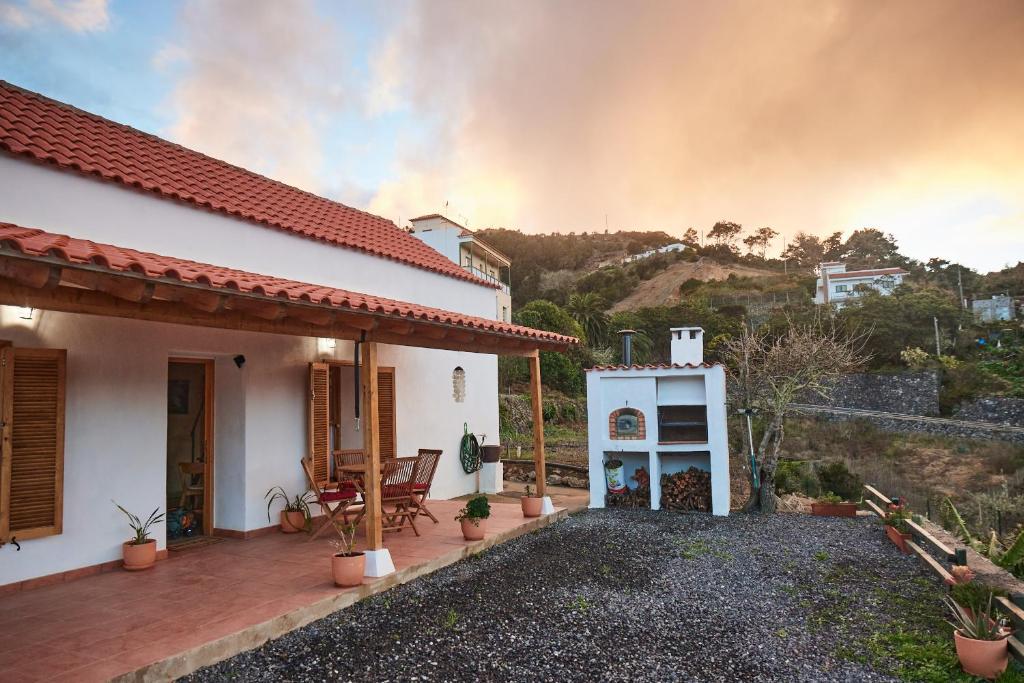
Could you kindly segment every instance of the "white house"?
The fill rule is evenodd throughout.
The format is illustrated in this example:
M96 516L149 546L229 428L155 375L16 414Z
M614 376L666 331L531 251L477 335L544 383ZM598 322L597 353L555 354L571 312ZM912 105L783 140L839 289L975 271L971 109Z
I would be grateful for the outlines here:
M497 354L527 355L538 374L537 350L564 350L576 340L501 322L495 314L495 284L463 269L389 221L305 192L0 81L0 402L3 412L0 494L0 587L72 571L89 572L117 560L129 530L112 500L139 514L178 505L184 485L198 485L203 533L245 538L271 528L263 495L277 484L294 496L307 488L299 459L311 456L318 471L327 474L334 449L365 448L368 461L427 448L444 450L431 495L447 499L475 491L475 475L464 473L457 454L464 424L493 443L498 433ZM153 529L161 552L167 547L166 526ZM367 540L370 550L384 553L378 532ZM465 378L465 391L453 392L453 378ZM199 472L184 477L181 466L196 463Z
M711 513L726 516L730 508L729 460L726 414L726 379L723 365L703 363L703 330L698 327L671 328L671 365L630 365L594 368L587 371L588 431L590 483L590 508L604 508L609 494L605 474L605 463L613 459L623 462L624 483L632 488L639 484L629 482L639 468L644 468L650 476L651 509L661 509L661 477L685 471L692 467L709 472L711 480Z
M430 214L411 219L412 234L472 274L493 284L496 292L495 315L498 319L507 322L511 321L510 259L478 237L470 230L440 214Z
M677 252L681 252L686 249L686 245L679 243L673 243L661 247L625 257L622 261L623 264L642 260L648 258L657 254L661 254Z
M903 282L903 278L910 273L900 268L884 268L847 271L845 262L825 262L819 265L819 276L817 280L814 301L817 305L830 304L837 308L841 308L851 299L855 297L865 289L869 288L883 295L889 295Z

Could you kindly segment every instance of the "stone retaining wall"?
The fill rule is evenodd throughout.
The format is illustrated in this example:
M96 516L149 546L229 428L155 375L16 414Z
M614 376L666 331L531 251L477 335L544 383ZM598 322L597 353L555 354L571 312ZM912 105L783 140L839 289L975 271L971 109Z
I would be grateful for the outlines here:
M937 370L896 374L880 374L860 373L847 375L836 381L829 399L825 400L817 395L802 396L799 402L815 405L849 408L914 415L939 416L939 392L941 380Z
M1017 426L1024 426L1024 398L991 397L989 398L981 398L961 404L956 410L953 416L957 419L978 421Z
M900 417L889 417L881 415L870 415L845 413L840 410L831 411L827 408L817 408L809 413L830 421L843 421L860 420L867 421L883 431L906 433L921 433L958 438L982 440L996 440L1024 444L1024 431L1013 431L1002 429L995 425L990 427L973 423L962 423L952 420L931 419L924 417L915 420L914 416Z

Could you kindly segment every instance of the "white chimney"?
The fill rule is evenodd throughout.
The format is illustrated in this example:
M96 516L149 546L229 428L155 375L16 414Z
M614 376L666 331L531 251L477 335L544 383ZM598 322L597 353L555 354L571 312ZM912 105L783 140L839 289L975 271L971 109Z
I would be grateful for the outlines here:
M676 365L700 365L703 361L703 338L704 332L701 327L682 327L680 328L671 328L671 362Z

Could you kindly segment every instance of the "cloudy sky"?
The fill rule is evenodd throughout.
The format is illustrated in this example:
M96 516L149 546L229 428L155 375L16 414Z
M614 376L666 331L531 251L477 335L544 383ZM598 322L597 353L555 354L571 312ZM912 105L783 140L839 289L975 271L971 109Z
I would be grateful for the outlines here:
M786 0L779 2L620 2L611 0L363 2L332 0L121 1L117 0L0 0L0 78L402 223L415 214L443 211L473 227L505 226L535 232L605 229L706 229L721 218L752 228L769 225L786 234L878 227L895 235L905 252L917 258L940 256L986 270L1024 259L1024 3L1019 0L954 1Z

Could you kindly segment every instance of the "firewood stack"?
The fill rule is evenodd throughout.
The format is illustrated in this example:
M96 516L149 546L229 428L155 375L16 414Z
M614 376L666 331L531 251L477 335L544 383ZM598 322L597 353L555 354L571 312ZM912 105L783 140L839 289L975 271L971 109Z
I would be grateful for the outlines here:
M671 475L663 474L661 478L661 508L667 510L694 511L711 511L711 475L707 471L691 466L688 470Z
M637 483L636 488L628 489L626 493L616 494L608 493L606 497L606 507L611 507L629 509L650 509L651 498L650 487L650 477L645 468L639 467L630 478Z

